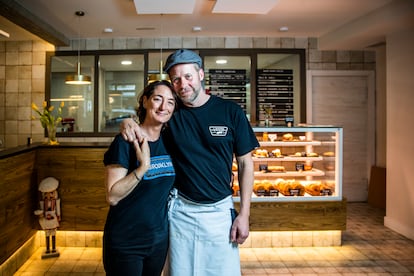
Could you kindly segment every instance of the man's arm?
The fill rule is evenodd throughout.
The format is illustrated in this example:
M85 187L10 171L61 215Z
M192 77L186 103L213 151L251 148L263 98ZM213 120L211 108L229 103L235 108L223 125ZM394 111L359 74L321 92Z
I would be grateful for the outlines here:
M238 165L238 177L240 189L240 210L238 215L233 223L231 230L231 241L241 244L246 240L249 235L249 227L250 205L252 193L253 184L254 180L254 166L251 154L250 152L242 156L236 157Z

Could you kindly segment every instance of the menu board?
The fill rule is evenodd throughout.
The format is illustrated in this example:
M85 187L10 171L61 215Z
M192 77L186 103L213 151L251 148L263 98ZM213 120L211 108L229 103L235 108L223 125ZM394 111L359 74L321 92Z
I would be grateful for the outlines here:
M294 110L293 76L293 69L258 69L256 72L256 93L257 97L256 104L257 119L260 125L264 125L268 126L275 125L280 125L293 124Z
M246 90L247 79L246 70L240 69L209 69L206 79L206 89L207 93L221 97L225 99L233 100L240 105L242 109L246 112L246 107L247 95Z

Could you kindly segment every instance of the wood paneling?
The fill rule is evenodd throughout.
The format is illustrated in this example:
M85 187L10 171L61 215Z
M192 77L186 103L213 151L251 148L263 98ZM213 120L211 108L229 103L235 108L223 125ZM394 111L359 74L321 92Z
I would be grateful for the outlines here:
M0 173L1 171L0 183L0 263L2 263L15 252L18 248L22 246L27 239L34 235L35 231L34 227L35 223L35 219L33 212L36 202L36 187L31 183L34 183L34 178L35 150L0 160Z
M42 148L38 150L36 166L38 176L37 180L38 184L43 178L51 176L59 180L59 186L58 190L61 203L62 218L61 223L60 230L91 230L95 231L103 229L109 207L106 202L105 195L103 155L107 148L64 148L54 147L52 148Z
M250 227L250 231L304 231L327 230L346 230L346 199L342 201L336 202L288 202L251 202ZM239 203L235 203L236 208L239 209Z

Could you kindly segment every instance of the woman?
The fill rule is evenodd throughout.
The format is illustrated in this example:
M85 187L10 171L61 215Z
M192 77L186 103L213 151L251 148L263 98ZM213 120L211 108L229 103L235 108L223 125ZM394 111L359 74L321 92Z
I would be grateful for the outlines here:
M114 139L104 157L104 163L106 167L106 177L107 199L110 206L104 231L103 258L104 265L107 275L134 275L157 276L161 274L168 250L168 235L167 204L169 192L172 187L175 175L171 159L164 146L161 136L161 132L166 123L171 117L177 105L176 97L171 84L167 81L157 81L148 85L144 90L140 98L137 113L144 136L141 141L127 142L118 134Z

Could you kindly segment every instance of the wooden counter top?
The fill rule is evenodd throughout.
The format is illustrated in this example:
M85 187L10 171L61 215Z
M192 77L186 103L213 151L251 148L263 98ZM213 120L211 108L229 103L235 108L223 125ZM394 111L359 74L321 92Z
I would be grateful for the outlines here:
M2 159L20 154L22 153L31 151L40 148L108 148L110 143L104 142L63 142L56 145L49 145L42 143L34 143L30 145L19 146L2 150L0 150L0 159Z

